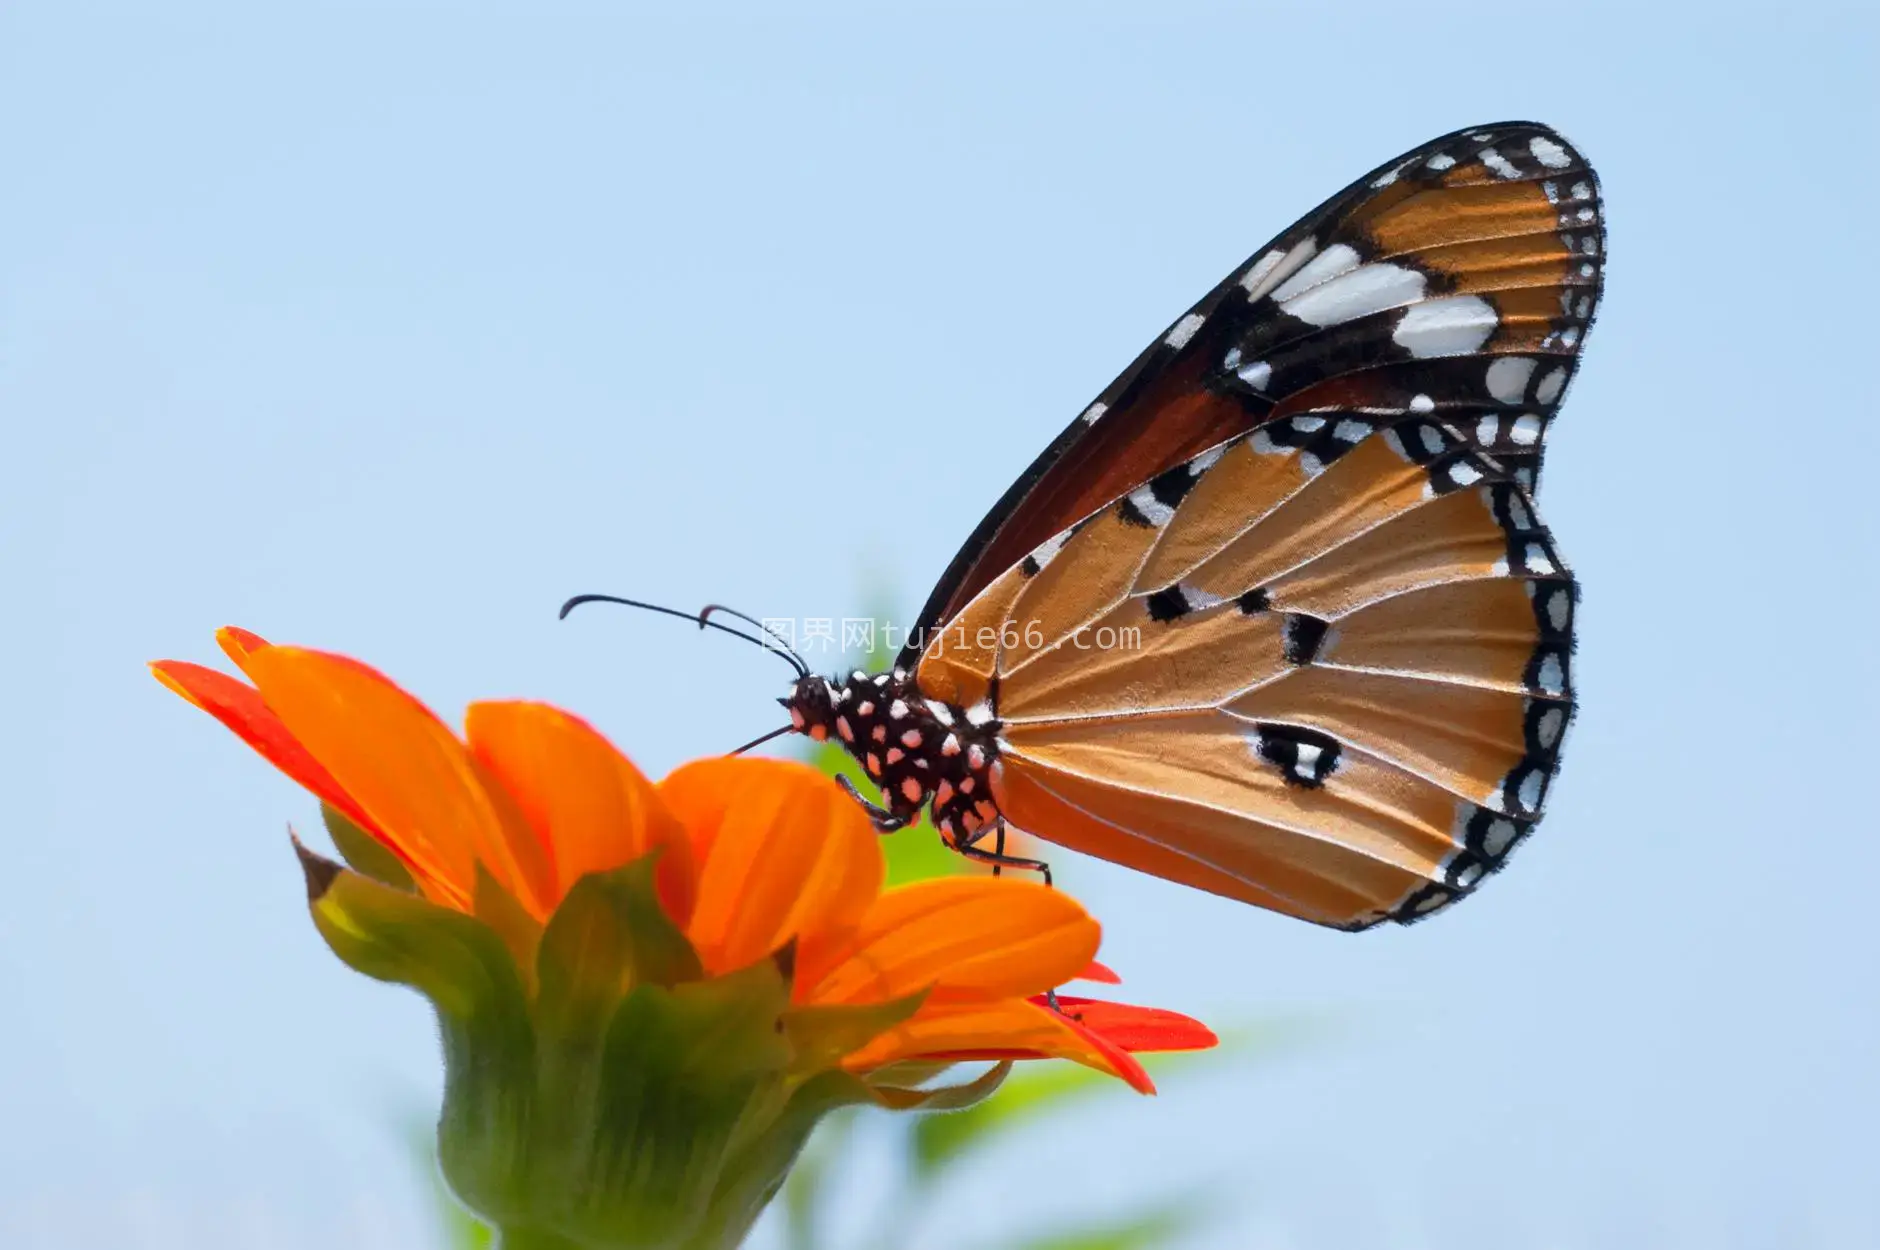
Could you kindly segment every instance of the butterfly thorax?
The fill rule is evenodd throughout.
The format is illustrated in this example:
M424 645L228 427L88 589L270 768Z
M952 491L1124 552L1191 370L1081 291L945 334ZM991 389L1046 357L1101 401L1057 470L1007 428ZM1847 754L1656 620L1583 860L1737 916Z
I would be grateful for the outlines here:
M993 776L997 763L998 722L987 704L964 708L925 697L905 669L870 675L857 670L844 680L807 676L797 682L790 696L779 701L790 711L794 729L817 741L834 741L854 756L883 794L885 807L899 820L911 820L929 804L934 823L950 843L972 843L1000 814L993 795Z

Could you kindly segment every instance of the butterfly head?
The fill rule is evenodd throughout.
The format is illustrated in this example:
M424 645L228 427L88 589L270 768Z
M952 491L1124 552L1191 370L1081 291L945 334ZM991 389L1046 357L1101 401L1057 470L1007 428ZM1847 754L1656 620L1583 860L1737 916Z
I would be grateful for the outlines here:
M789 712L793 730L819 742L829 739L839 712L838 708L847 692L838 688L830 679L813 674L807 674L794 681L790 695L777 700Z

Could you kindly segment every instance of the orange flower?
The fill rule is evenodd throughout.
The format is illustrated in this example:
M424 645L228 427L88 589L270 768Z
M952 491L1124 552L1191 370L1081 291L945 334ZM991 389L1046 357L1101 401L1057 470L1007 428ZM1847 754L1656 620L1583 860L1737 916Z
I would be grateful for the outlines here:
M164 660L151 665L160 681L222 722L326 805L337 836L354 827L395 860L377 871L341 843L356 867L390 885L407 886L436 907L482 919L508 942L526 984L538 974L530 957L579 882L655 856L658 905L689 945L703 978L724 978L771 959L787 963L790 1020L865 1020L863 1025L823 1030L814 1061L864 1077L891 1076L890 1065L969 1058L1066 1058L1118 1076L1146 1093L1154 1087L1130 1051L1195 1049L1215 1043L1206 1027L1175 1014L1076 999L1068 1015L1052 1009L1043 994L1079 976L1113 979L1094 959L1101 931L1081 906L1063 892L1013 878L960 877L883 890L884 866L876 835L857 807L809 766L776 760L718 758L689 763L654 785L584 720L531 701L472 703L460 738L420 702L366 665L339 655L280 645L230 627L217 640L252 685L196 664ZM350 963L346 922L318 908L339 867L308 857L321 930Z

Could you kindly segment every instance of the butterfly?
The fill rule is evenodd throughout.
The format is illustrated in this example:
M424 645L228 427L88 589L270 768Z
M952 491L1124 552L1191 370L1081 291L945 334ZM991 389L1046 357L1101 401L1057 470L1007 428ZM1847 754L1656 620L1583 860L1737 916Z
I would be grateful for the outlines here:
M1347 931L1421 919L1474 892L1539 822L1575 703L1571 679L1576 585L1534 505L1547 430L1573 376L1601 294L1605 246L1600 189L1591 167L1554 129L1510 121L1453 132L1397 157L1338 192L1256 253L1171 324L1040 454L972 532L926 601L891 671L824 679L804 664L785 704L795 731L845 747L882 791L879 805L845 784L886 832L927 812L953 849L997 865L1048 867L1004 854L1007 827L1159 877Z

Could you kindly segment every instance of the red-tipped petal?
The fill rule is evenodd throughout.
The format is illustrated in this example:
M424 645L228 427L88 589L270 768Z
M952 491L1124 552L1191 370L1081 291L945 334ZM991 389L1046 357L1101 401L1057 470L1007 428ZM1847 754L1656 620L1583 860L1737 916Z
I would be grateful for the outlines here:
M1218 1036L1203 1023L1179 1013L1167 1010L1072 996L1059 995L1057 1001L1061 1009L1078 1020L1084 1028L1133 1053L1185 1051L1209 1049L1218 1044ZM1046 1000L1041 997L1031 1001L1044 1005Z
M907 1060L941 1060L946 1061L1066 1058L1120 1078L1141 1092L1154 1093L1153 1085L1139 1063L1119 1047L1064 1016L1021 999L1000 999L977 1004L961 1003L924 1006L912 1019L887 1031L845 1061L851 1069L863 1071Z
M249 654L271 645L267 640L252 632L236 626L226 626L216 632L217 643L234 664L245 669L245 662Z
M503 792L489 785L461 740L418 700L371 667L346 657L294 647L266 646L245 655L244 666L272 710L419 867L417 875L461 908L472 895L477 862L536 915L546 915L548 865L539 843Z
M1093 959L1073 980L1079 980L1113 985L1122 984L1122 978L1106 965Z
M185 661L156 661L150 664L153 675L164 685L214 717L286 775L342 813L402 859L408 859L372 822L356 801L288 730L253 687L218 671Z

